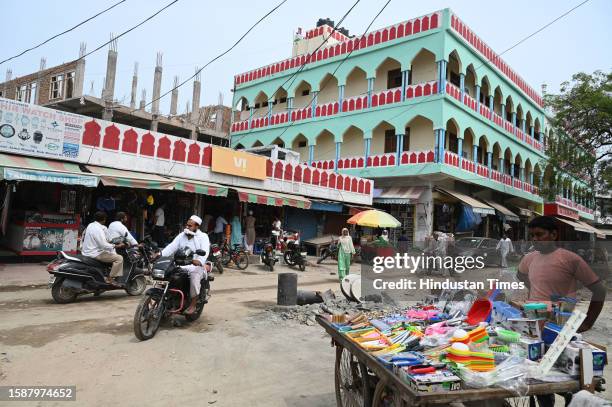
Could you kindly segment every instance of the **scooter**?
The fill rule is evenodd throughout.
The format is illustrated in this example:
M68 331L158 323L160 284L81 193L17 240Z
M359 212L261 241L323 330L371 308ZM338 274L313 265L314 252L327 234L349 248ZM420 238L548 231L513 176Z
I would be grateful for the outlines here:
M78 296L93 293L96 297L103 292L122 289L132 296L140 295L145 291L147 283L146 276L152 272L152 259L156 248L154 244L145 241L142 245L116 251L124 258L123 274L117 278L118 286L107 283L105 279L110 273L111 265L82 255L69 255L62 251L58 253L58 257L47 266L47 270L51 275L49 281L52 296L55 302L62 304L74 302ZM127 243L125 237L113 238L112 244Z

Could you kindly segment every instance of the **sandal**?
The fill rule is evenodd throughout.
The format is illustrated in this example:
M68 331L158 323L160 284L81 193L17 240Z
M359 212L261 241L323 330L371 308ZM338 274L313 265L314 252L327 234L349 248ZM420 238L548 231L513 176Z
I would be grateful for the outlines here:
M118 282L113 279L109 277L105 280L107 284L111 285L115 287L121 287L121 286Z

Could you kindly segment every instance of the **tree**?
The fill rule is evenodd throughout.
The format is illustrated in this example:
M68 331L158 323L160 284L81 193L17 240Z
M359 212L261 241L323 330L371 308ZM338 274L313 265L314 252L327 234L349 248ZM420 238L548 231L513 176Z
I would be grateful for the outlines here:
M588 182L596 193L608 194L612 186L612 180L610 176L612 165L612 73L605 73L601 71L597 71L592 74L580 73L574 74L571 80L561 84L560 94L550 94L545 96L546 106L551 108L553 113L552 123L555 133L560 136L555 140L548 143L547 150L550 164L557 170L572 174Z

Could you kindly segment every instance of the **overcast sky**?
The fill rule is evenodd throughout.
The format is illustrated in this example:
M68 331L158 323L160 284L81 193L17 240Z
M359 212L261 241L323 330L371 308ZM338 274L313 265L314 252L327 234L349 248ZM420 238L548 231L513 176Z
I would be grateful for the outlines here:
M211 1L179 0L176 4L139 28L119 40L115 97L128 105L134 61L140 63L138 96L144 87L150 102L156 51L163 51L163 72L162 93L172 87L174 75L184 79L193 74L195 67L201 66L235 42L247 28L280 1ZM547 82L550 91L556 91L560 83L580 71L610 70L612 63L612 50L610 44L612 36L612 0L591 0L575 11L504 55L504 59L539 92L542 82ZM283 6L255 29L230 53L202 72L202 105L216 103L220 91L226 104L231 104L233 75L289 57L291 52L292 33L299 27L306 29L314 27L318 18L327 17L337 21L356 0L288 0ZM497 52L503 51L582 1L572 0L459 1L425 1L393 0L372 26L376 29L447 7L451 9ZM9 57L70 27L113 4L119 0L90 1L74 0L2 0L2 13L0 59ZM144 19L172 0L128 0L109 12L34 51L0 66L2 81L6 70L11 67L14 77L36 71L41 57L47 57L47 67L78 58L79 42L85 41L89 52L107 40L111 32L120 33ZM362 0L342 24L353 34L361 34L383 4L384 0ZM106 48L87 58L84 92L89 93L93 81L94 95L100 95L106 68ZM191 83L179 89L179 112L183 112L192 94ZM161 101L161 111L167 113L169 109L169 96Z

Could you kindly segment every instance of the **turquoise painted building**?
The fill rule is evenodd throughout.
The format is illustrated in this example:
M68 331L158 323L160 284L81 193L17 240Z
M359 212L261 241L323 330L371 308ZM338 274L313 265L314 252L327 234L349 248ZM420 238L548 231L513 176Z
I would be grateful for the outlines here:
M386 205L391 212L403 218L406 233L414 240L420 240L433 231L462 232L463 207L470 207L478 220L465 231L496 237L504 230L511 231L515 238L524 238L526 220L535 213L543 213L545 200L548 213L576 218L593 219L592 197L584 180L565 174L561 176L547 166L546 145L557 139L548 124L542 97L448 8L358 36L350 37L324 23L305 33L296 34L291 58L235 76L231 141L233 148L247 148L274 144L300 152L300 160L316 168L336 170L340 174L357 175L375 180L375 203ZM544 198L539 194L544 185L555 185L553 194Z

